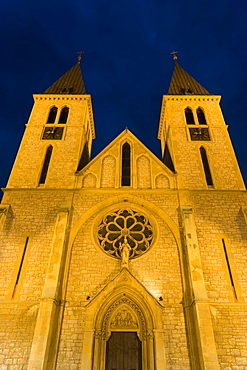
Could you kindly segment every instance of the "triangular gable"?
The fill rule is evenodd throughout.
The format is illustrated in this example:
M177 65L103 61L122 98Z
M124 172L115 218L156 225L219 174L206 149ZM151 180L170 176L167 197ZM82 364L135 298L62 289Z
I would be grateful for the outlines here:
M81 170L76 174L81 178L82 182L79 181L79 186L86 187L109 188L117 188L121 187L121 178L122 164L121 160L122 146L125 142L129 143L131 150L131 154L132 158L131 163L131 188L141 188L145 189L152 188L174 188L174 178L177 176L159 159L134 135L127 129L125 129L93 159ZM82 184L86 176L87 178L87 184Z
M157 307L163 307L139 280L126 268L123 268L106 286L102 288L102 290L98 292L96 296L89 302L87 306L94 305L98 300L102 300L102 296L105 297L110 297L111 294L117 296L123 292L127 294L141 298L145 297L145 302L149 302L149 303L153 302Z

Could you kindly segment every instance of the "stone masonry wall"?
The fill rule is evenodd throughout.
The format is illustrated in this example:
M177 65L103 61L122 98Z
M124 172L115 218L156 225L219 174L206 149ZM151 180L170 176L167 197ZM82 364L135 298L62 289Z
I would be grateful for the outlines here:
M17 370L21 369L23 370L27 369L27 366L29 355L31 348L37 313L39 305L36 303L31 304L22 302L23 303L16 302L14 305L9 302L1 302L0 305L0 366L1 370Z
M220 364L222 370L247 370L247 343L246 339L247 327L247 306L245 305L240 306L234 305L220 304L222 305L211 305L211 312L214 331L215 341Z
M247 273L246 269L247 257L247 226L242 211L241 206L246 204L246 197L244 193L237 194L233 192L226 194L221 192L217 193L191 193L187 198L187 204L190 204L194 210L195 220L196 224L204 275L208 296L212 302L229 302L231 293L231 287L229 287L229 272L223 250L220 244L222 237L226 239L226 243L228 247L228 257L235 286L239 300L243 300L247 303Z
M4 198L4 202L11 205L0 239L0 251L1 255L0 262L0 298L5 299L10 292L14 277L14 270L19 268L21 262L20 249L23 248L23 241L27 235L31 237L29 241L30 247L25 256L16 293L18 294L18 299L25 300L36 300L40 298L42 292L51 246L58 208L66 202L66 196L65 192L26 191L22 192L15 191L7 192Z

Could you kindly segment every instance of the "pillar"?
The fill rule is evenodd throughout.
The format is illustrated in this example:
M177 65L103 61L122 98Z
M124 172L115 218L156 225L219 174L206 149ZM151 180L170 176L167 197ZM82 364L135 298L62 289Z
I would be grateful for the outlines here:
M220 369L216 348L207 294L204 280L196 229L192 207L181 207L181 212L182 218L184 239L183 262L186 276L185 299L184 303L186 318L188 325L188 329L189 339L192 356L192 368L195 370L216 370Z
M57 341L57 332L59 332L59 325L57 325L60 316L58 311L60 304L60 290L62 283L62 276L66 253L66 233L69 215L69 208L60 208L57 215L48 267L44 286L38 314L30 356L28 366L28 370L53 370L55 367L56 354L57 350L52 344L53 350L50 352L51 342Z

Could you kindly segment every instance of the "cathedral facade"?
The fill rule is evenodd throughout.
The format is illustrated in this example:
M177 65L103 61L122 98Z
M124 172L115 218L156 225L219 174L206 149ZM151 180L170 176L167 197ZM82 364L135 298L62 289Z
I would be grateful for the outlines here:
M163 97L158 134L160 140L163 160L159 159L127 129L122 132L91 161L90 154L95 133L91 97L86 92L79 63L75 65L43 93L34 95L34 104L0 207L0 369L59 370L247 370L247 194L220 107L220 96L211 94L176 62L168 92Z

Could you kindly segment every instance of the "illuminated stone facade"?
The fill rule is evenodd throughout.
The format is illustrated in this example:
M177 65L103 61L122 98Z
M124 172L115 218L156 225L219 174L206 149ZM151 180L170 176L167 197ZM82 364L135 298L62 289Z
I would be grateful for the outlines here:
M134 333L136 342L140 344L135 370L214 370L221 369L247 370L247 195L219 104L221 96L211 95L176 63L169 93L163 97L159 133L164 161L162 162L127 129L116 138L100 153L87 163L95 133L90 95L86 95L78 64L69 71L43 94L34 95L34 104L0 208L0 316L0 369L111 370L113 365L109 348L110 339L125 333ZM129 150L129 164L123 163L122 147L127 142ZM123 172L128 167L129 185L122 185ZM65 106L68 114L59 124L61 112ZM73 83L80 81L82 91L73 89ZM181 84L181 90L172 91L174 83ZM54 119L49 115L53 107L57 108ZM116 369L128 368L124 361ZM188 121L191 113L195 122ZM62 84L71 83L66 89Z

